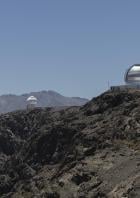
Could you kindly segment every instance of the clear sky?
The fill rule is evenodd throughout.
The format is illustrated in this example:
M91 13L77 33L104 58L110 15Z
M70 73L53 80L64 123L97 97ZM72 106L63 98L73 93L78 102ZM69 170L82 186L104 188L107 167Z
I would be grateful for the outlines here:
M140 0L52 0L1 0L0 3L0 94L12 93L17 94L33 91L46 90L54 90L66 96L77 96L91 98L99 94L108 88L108 80L111 85L117 85L123 83L123 75L128 66L136 63L140 63Z

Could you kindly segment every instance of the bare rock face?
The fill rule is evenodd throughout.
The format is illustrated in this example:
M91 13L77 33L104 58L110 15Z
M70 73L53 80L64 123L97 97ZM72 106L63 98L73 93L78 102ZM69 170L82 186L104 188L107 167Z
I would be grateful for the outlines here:
M125 197L132 198L140 198L140 92L130 90L119 92L107 92L92 100L84 106L80 107L71 107L61 110L57 110L52 108L28 110L29 111L19 111L1 115L0 118L0 197L5 198L96 198L121 198Z

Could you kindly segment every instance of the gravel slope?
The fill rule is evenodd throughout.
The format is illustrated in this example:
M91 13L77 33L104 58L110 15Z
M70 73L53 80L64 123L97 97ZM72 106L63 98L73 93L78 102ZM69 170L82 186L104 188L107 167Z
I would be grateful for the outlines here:
M30 111L19 111L1 115L0 118L0 197L5 198L67 198L98 198L102 197L117 198L121 198L125 197L132 198L140 198L140 92L135 90L130 90L126 92L107 92L92 100L83 107L70 107L65 109L59 110L51 108L41 109L37 109Z

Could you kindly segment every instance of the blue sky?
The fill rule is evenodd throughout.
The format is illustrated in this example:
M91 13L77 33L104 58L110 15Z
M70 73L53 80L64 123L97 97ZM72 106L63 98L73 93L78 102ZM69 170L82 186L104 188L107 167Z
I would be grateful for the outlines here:
M123 84L123 75L128 66L136 63L140 63L140 0L122 0L57 0L4 0L0 2L0 90L0 94L12 93L19 94L32 91L47 90L54 90L66 96L77 96L91 98L105 91L108 87L108 80L111 85Z

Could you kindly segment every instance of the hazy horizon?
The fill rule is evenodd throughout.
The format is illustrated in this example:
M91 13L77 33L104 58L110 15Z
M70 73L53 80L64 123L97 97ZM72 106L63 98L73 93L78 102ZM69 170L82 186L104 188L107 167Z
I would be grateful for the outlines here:
M90 100L92 98L88 98L77 96L70 96L64 95L61 93L55 90L37 90L35 91L28 92L24 93L26 92L22 93L9 93L1 94L0 96L10 95L21 96L26 94L29 95L27 94L31 95L30 94L44 92L44 91L47 92L54 92L59 94L65 97L72 97L70 98L74 97L78 98L77 97L79 98L88 99Z
M139 11L140 1L136 0L135 2L130 0L119 1L105 0L107 1L99 0L73 0L69 1L63 0L40 0L26 0L22 1L16 0L10 1L1 1L0 6L0 25L1 29L0 34L0 81L0 95L7 94L15 94L17 95L34 91L47 90L53 90L65 96L76 96L84 98L91 98L96 96L108 89L108 85L116 85L123 84L123 75L128 67L135 63L140 63L140 50L139 46L140 42L139 35L140 31L139 22L140 15Z

